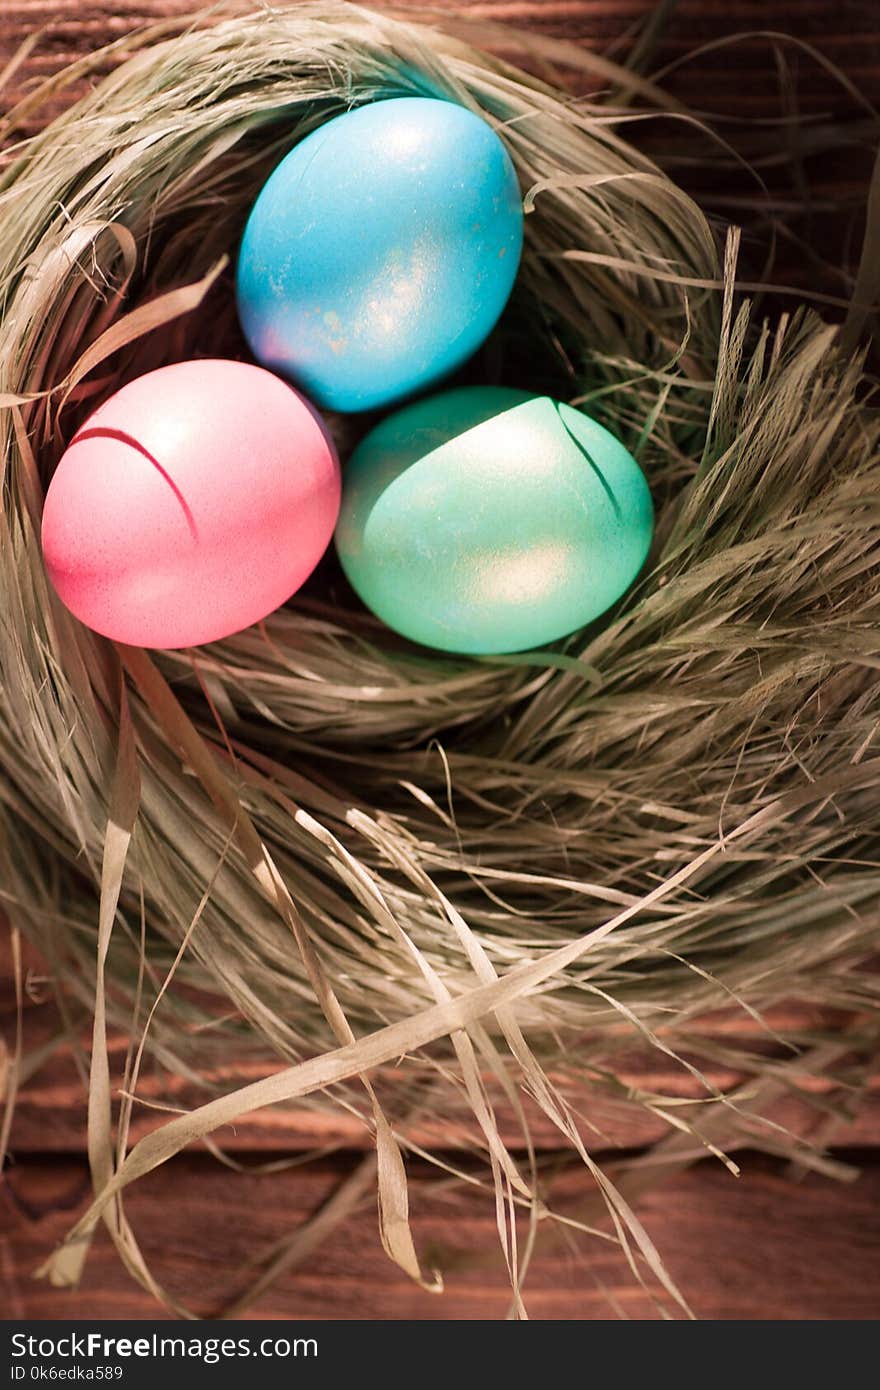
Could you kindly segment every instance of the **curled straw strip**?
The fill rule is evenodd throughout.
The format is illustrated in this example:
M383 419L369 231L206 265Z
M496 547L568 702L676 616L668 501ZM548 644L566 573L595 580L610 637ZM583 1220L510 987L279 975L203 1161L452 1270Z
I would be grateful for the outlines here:
M635 1040L683 1061L707 1098L685 1111L665 1096L623 1096L677 1130L653 1156L658 1168L749 1141L803 1157L807 1150L758 1107L841 1055L788 1029L760 1049L712 1029L706 1011L742 1006L754 1027L784 997L848 1010L855 1023L846 1045L869 1048L876 1037L876 978L858 969L876 942L880 905L878 735L880 463L861 361L840 350L838 331L804 310L775 324L756 320L735 289L737 234L719 266L715 234L693 201L618 135L608 106L572 100L456 37L347 6L315 4L195 24L147 46L41 134L10 153L0 189L0 396L5 475L1 554L0 881L10 915L44 949L67 1006L94 1011L89 1137L95 1201L45 1269L56 1281L76 1280L91 1233L102 1216L130 1272L180 1316L189 1312L154 1280L124 1214L123 1195L131 1181L234 1118L265 1104L342 1105L376 1133L381 1235L391 1258L430 1288L410 1237L403 1149L423 1152L414 1120L429 1094L435 1113L473 1113L472 1146L486 1156L516 1315L537 1223L559 1223L531 1148L524 1089L594 1175L602 1204L636 1273L684 1308L630 1202L651 1162L612 1185L588 1152L589 1125L567 1093L587 1073L616 1096L615 1062ZM588 405L638 451L658 504L657 545L639 586L606 622L559 647L509 660L456 661L411 649L334 594L299 599L261 626L195 653L117 650L78 627L48 591L37 542L42 487L66 439L86 410L124 378L192 350L216 351L232 321L228 258L256 189L286 147L329 114L378 95L429 89L480 109L508 141L530 207L522 282L477 371L535 383ZM161 1124L126 1153L124 1139L143 1058L193 1081L220 1058L262 1055L270 1046L285 1069ZM107 1029L136 1033L118 1146L114 1144ZM726 1064L745 1078L733 1095L720 1096L695 1058ZM604 76L628 92L653 96L652 86L605 63ZM505 1139L495 1110L500 1099L521 1125L520 1144ZM316 1237L281 1251L257 1287ZM541 61L572 62L574 54L542 43ZM518 1251L519 1214L530 1218L526 1249ZM223 1017L197 991L225 998Z

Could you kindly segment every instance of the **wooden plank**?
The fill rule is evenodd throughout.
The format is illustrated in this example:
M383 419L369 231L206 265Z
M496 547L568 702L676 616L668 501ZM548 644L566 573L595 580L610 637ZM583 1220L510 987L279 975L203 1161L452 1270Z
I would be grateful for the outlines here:
M59 1046L58 1051L22 1086L16 1105L10 1146L13 1153L67 1153L85 1150L86 1092L69 1047ZM364 1149L372 1146L372 1131L342 1110L301 1106L264 1109L215 1135L216 1141L229 1153L245 1151L284 1152L330 1146ZM656 1115L616 1101L598 1086L553 1075L574 1109L585 1117L585 1139L596 1153L644 1147L665 1135L668 1126ZM652 1050L631 1049L615 1058L614 1067L619 1085L682 1101L706 1094L689 1071ZM209 1092L152 1068L148 1060L137 1091L143 1103L135 1108L132 1143L163 1122L167 1114L147 1107L151 1104L190 1109L205 1101ZM33 948L25 947L26 1005L23 1018L25 1055L36 1054L61 1033L61 1024L44 982L45 968ZM470 1148L475 1126L465 1105L436 1119L428 1113L406 1129L413 1143L429 1150ZM880 1074L852 1119L840 1123L832 1135L837 1145L865 1147L880 1143ZM225 1093L277 1070L281 1064L269 1056L244 1063L231 1057L227 1067L205 1074L206 1083ZM0 928L0 1034L12 1046L15 1013L8 936ZM733 1036L757 1050L763 1041L746 1015L726 1014L705 1023L704 1035L729 1042ZM819 1117L809 1102L792 1099L774 1108L771 1118L799 1135L811 1135ZM835 1021L793 1004L776 1012L770 1021L778 1030L822 1031ZM503 1138L514 1150L525 1147L521 1124L490 1078L486 1079ZM532 1141L540 1150L560 1147L560 1135L538 1106L522 1097ZM744 1079L728 1067L702 1063L702 1069L713 1086L724 1092ZM123 1071L128 1039L119 1034L111 1040L111 1066L117 1088ZM398 1073L385 1067L377 1080L383 1094L393 1091ZM833 1089L827 1078L814 1078L813 1090L828 1099ZM85 1029L80 1038L81 1054L86 1057L90 1040Z
M86 1127L86 1095L67 1058L63 1058L23 1088L15 1109L10 1145L12 1154L84 1152ZM329 1147L372 1148L372 1130L339 1110L272 1107L243 1118L217 1132L213 1139L228 1153L259 1151L269 1154ZM649 1112L627 1107L585 1087L574 1095L568 1087L569 1098L585 1118L583 1129L587 1144L595 1154L645 1147L666 1135L669 1126ZM462 1110L442 1118L402 1127L414 1145L434 1151L471 1148L475 1129L472 1117ZM880 1087L875 1083L851 1120L840 1122L829 1137L836 1146L865 1147L880 1145ZM806 1101L791 1101L772 1107L767 1118L807 1138L817 1130L818 1114ZM692 1098L697 1086L688 1078L652 1070L648 1058L639 1082L656 1093L679 1100ZM531 1139L536 1148L554 1150L563 1143L559 1133L536 1106L525 1100ZM523 1130L507 1106L496 1099L496 1119L504 1142L517 1151L524 1148ZM163 1104L191 1110L209 1094L179 1085L159 1089ZM130 1135L132 1144L168 1118L167 1114L137 1108ZM255 1066L250 1073L243 1068L228 1076L222 1089L227 1092L267 1073ZM160 1088L146 1084L138 1090L147 1099ZM635 1080L624 1073L621 1081Z
M787 54L789 66L796 68L801 114L852 114L852 99L828 67L807 57L803 45L812 45L851 79L876 92L880 75L880 52L874 0L772 0L734 0L722 6L707 0L679 0L660 37L650 70L659 70L702 49L698 61L685 61L669 79L669 90L688 105L729 115L779 114L780 74L778 54ZM4 96L11 97L25 91L34 80L146 23L193 12L200 6L189 0L9 0L0 9L0 52L10 56L37 29L42 40L14 75ZM437 0L430 6L419 0L374 0L373 8L415 18L425 13L514 26L522 30L576 41L584 52L599 51L623 58L635 28L656 10L655 0L501 0L471 4ZM768 30L797 39L797 45L762 36ZM84 83L59 100L59 106L84 89ZM603 85L597 78L584 77L585 88ZM725 43L734 35L743 35L734 46Z
M716 1319L872 1318L880 1315L880 1167L871 1168L852 1186L810 1178L794 1186L773 1163L751 1160L739 1181L711 1163L643 1198L638 1210L672 1274L700 1317ZM502 1318L509 1298L499 1259L490 1267L470 1258L497 1243L493 1202L489 1195L440 1192L418 1165L410 1175L415 1241L427 1265L439 1262L447 1290L439 1297L424 1293L406 1279L381 1252L371 1204L331 1237L305 1265L266 1293L252 1314L271 1318L434 1319ZM126 1211L158 1278L203 1314L215 1313L244 1286L236 1271L316 1211L350 1166L332 1163L268 1176L230 1174L205 1157L180 1160L132 1188ZM0 1286L6 1285L3 1315L13 1318L153 1317L153 1300L121 1273L117 1257L104 1233L97 1238L78 1294L33 1281L31 1272L69 1227L89 1188L85 1163L78 1159L33 1160L15 1165L0 1193ZM657 1315L615 1249L594 1239L540 1248L525 1287L531 1317L560 1319L597 1319L615 1316L609 1294L630 1318ZM591 1187L582 1170L572 1170L554 1184L554 1201L563 1212L575 1207Z

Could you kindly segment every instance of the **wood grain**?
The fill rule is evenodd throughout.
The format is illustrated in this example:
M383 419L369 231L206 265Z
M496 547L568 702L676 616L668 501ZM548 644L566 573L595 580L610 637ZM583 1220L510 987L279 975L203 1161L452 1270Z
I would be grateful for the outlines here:
M11 1139L12 1153L74 1154L84 1147L87 1096L83 1076L69 1047L58 1046L22 1089L16 1104ZM343 1111L276 1106L249 1115L214 1136L225 1152L284 1153L330 1147L365 1150L373 1145L372 1131ZM811 1100L834 1101L843 1112L832 1134L837 1146L868 1147L880 1143L880 1068L858 1106L825 1077L804 1078L804 1099L790 1097L773 1108L768 1118L807 1138L828 1122ZM582 1085L554 1075L574 1110L585 1115L592 1129L591 1149L598 1155L645 1147L667 1134L667 1126L651 1113L615 1100L585 1078ZM614 1072L621 1086L661 1095L677 1102L701 1098L707 1093L690 1071L650 1049L633 1048L614 1058ZM38 1056L59 1039L62 1025L46 982L46 968L34 948L24 945L23 1049L27 1056ZM205 1101L206 1093L185 1080L151 1068L147 1060L138 1088L141 1105L136 1107L131 1132L132 1143L162 1123L167 1113L147 1107L158 1105L189 1109ZM471 1147L473 1119L465 1103L458 1114L445 1110L442 1119L427 1115L406 1131L412 1142L422 1148L456 1150ZM842 1025L843 1016L791 1004L777 1010L766 1022L779 1032L827 1033ZM203 1074L207 1085L228 1092L280 1069L279 1060L268 1055L245 1063L231 1056L226 1067ZM7 926L0 929L0 1035L12 1042L16 1009ZM744 1041L755 1050L765 1045L747 1015L731 1012L706 1021L702 1033L719 1041ZM489 1076L485 1080L503 1139L514 1151L525 1147L521 1123ZM532 1142L540 1149L556 1149L560 1134L537 1105L522 1097ZM741 1072L696 1058L709 1084L722 1093L744 1082ZM110 1039L111 1072L117 1084L123 1072L128 1039L119 1033ZM395 1088L395 1069L386 1067L379 1072L380 1091ZM80 1056L86 1057L90 1038L86 1027L79 1036Z
M736 1181L717 1165L703 1165L642 1198L638 1210L698 1315L713 1318L869 1318L880 1314L880 1167L870 1146L880 1145L880 1090L873 1090L857 1118L841 1123L833 1134L836 1144L862 1147L863 1177L847 1187L812 1177L795 1185L771 1162L747 1158L744 1177ZM817 123L850 122L849 144L806 166L815 197L809 225L795 222L781 262L791 284L807 284L816 271L799 238L832 261L851 263L858 246L866 182L873 157L851 95L831 66L876 102L880 99L880 41L874 0L679 0L652 59L651 72L681 62L664 80L668 90L689 106L714 113L727 137L749 143L756 118L780 118L780 143L791 128L793 79L798 116ZM274 1109L248 1119L220 1139L245 1164L322 1145L345 1149L332 1159L270 1176L230 1173L202 1152L184 1156L137 1186L128 1200L129 1215L160 1276L184 1298L196 1291L199 1312L214 1313L239 1286L232 1271L312 1214L357 1161L368 1138L355 1123L307 1111ZM33 1280L30 1273L65 1232L87 1196L84 1091L69 1051L60 1050L23 1088L11 1137L15 1159L0 1183L0 1314L11 1317L155 1316L155 1304L124 1276L106 1237L98 1237L80 1291L65 1294ZM268 1317L433 1318L503 1317L508 1306L501 1268L469 1267L466 1256L492 1247L496 1235L491 1201L440 1192L416 1164L412 1170L414 1228L420 1252L436 1251L448 1284L444 1298L431 1298L403 1279L380 1251L372 1209L362 1211L300 1271L287 1277L264 1297L256 1312ZM41 41L8 79L2 100L10 103L64 64L148 21L190 11L190 0L6 0L0 7L0 68L38 28ZM597 1241L574 1252L565 1244L540 1250L527 1286L533 1317L598 1318L609 1316L609 1292L630 1317L652 1317L656 1312L617 1256ZM488 0L470 5L436 4L434 9L575 40L583 51L627 55L636 25L653 11L653 0ZM600 1151L641 1147L659 1137L656 1123L592 1099L590 1117L602 1131ZM621 1062L621 1079L685 1099L695 1093L688 1074L636 1053ZM36 959L31 956L24 1038L29 1049L43 1045L58 1029ZM744 184L693 174L684 151L677 172L719 216L733 215ZM0 950L0 1028L11 1046L15 1021L9 963ZM564 1208L576 1206L591 1187L577 1168L558 1177L554 1195ZM769 223L784 209L792 176L769 161ZM426 1123L418 1138L453 1152L465 1141L462 1127ZM815 1121L808 1108L792 1101L776 1117L802 1133ZM669 123L639 133L650 149L672 150L674 131ZM551 1158L558 1137L536 1116L535 1139ZM230 1088L262 1070L257 1062L216 1078ZM748 30L787 33L794 41L757 35L729 44L731 35ZM185 1106L200 1098L172 1079L172 1099ZM716 1067L711 1079L722 1088L736 1083L737 1075ZM83 91L82 84L59 96L42 119ZM588 71L578 79L582 91L595 91L601 83ZM780 1022L828 1023L791 1010ZM513 1117L499 1112L509 1142L518 1140ZM157 1122L153 1113L140 1111L135 1135ZM158 1079L146 1075L143 1095L159 1097ZM405 0L393 8L413 13L425 6ZM816 60L803 45L814 45L826 63Z
M880 1315L880 1170L873 1168L851 1187L811 1178L794 1187L773 1164L752 1159L738 1181L716 1166L704 1167L643 1197L638 1210L670 1269L700 1317L716 1319L874 1318ZM488 1199L443 1195L417 1166L411 1175L412 1215L416 1244L427 1266L439 1264L446 1286L442 1297L425 1294L389 1262L381 1250L370 1205L300 1268L264 1295L254 1314L268 1318L437 1319L503 1318L510 1297L500 1259L470 1267L469 1256L497 1246L493 1204ZM323 1203L351 1165L345 1161L272 1176L231 1175L207 1158L180 1159L135 1187L125 1209L156 1275L203 1314L216 1314L243 1286L240 1268L302 1222ZM6 1280L6 1317L72 1318L156 1316L152 1299L120 1275L118 1258L103 1233L95 1242L80 1290L75 1295L32 1280L31 1272L66 1230L89 1189L84 1160L29 1159L14 1166L0 1195L0 1280ZM651 1318L657 1313L614 1248L594 1239L573 1247L561 1241L539 1251L525 1286L531 1316L563 1319L614 1317L613 1298L628 1317ZM576 1169L556 1179L553 1196L561 1211L573 1208L589 1189L589 1179Z

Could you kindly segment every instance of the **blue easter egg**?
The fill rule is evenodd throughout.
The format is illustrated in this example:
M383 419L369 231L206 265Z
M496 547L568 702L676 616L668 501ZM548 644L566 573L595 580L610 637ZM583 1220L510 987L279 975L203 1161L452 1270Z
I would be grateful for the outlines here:
M365 105L328 121L300 142L272 173L257 199L244 231L237 271L238 313L257 361L290 379L322 407L351 412L387 405L437 381L459 367L485 339L499 318L514 283L522 247L522 203L516 172L503 143L486 122L461 105L437 98L401 97Z

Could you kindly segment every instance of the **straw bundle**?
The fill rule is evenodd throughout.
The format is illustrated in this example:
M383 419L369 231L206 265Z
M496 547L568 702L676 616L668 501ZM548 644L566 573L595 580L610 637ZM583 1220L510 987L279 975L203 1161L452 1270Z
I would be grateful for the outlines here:
M858 306L844 334L809 311L762 321L736 287L737 234L722 241L692 200L620 135L609 108L568 96L447 34L352 7L319 3L199 22L145 45L74 107L9 156L0 182L0 422L5 473L0 545L0 886L9 917L44 950L70 1018L93 1012L89 1141L96 1200L47 1267L56 1280L75 1280L93 1227L103 1216L130 1271L176 1310L143 1261L120 1198L129 1182L235 1116L267 1103L344 1107L376 1133L380 1226L388 1254L429 1286L408 1230L404 1156L414 1115L470 1109L473 1147L485 1156L518 1312L523 1312L515 1244L518 1215L552 1222L520 1099L528 1094L590 1169L635 1268L681 1302L624 1194L594 1166L584 1082L617 1095L614 1060L638 1043L662 1049L703 1082L702 1063L722 1060L744 1078L734 1093L675 1110L650 1093L617 1097L680 1130L665 1162L748 1142L819 1162L764 1113L772 1099L809 1075L870 1051L877 1036L878 977L863 970L880 924L880 452L855 340ZM584 406L624 439L648 473L659 520L653 553L638 586L603 622L548 650L510 658L452 659L403 643L361 610L329 559L307 591L258 627L201 650L150 654L97 639L59 607L44 574L38 539L42 492L82 416L132 375L194 353L236 350L229 261L258 188L286 150L327 117L365 100L410 92L444 94L483 113L503 135L519 172L528 210L523 268L511 306L469 376L531 387ZM126 1135L142 1066L196 1079L219 1060L269 1051L285 1068L166 1122L127 1152ZM848 1027L826 1035L775 1034L763 1015L791 997L844 1012ZM747 1012L767 1046L720 1040L702 1021L717 1009ZM110 1026L133 1037L117 1112L106 1054ZM523 1117L521 1145L505 1144L492 1109L498 1096ZM353 426L336 423L344 455Z

